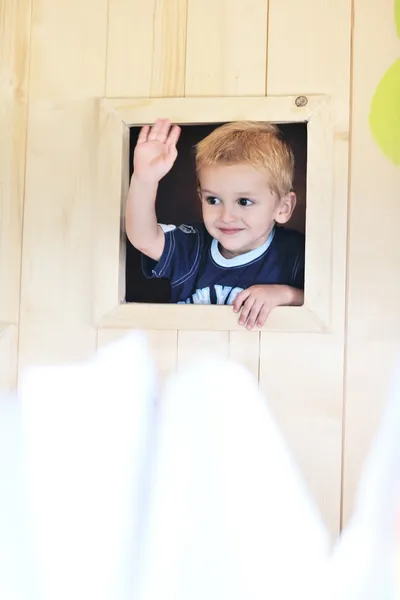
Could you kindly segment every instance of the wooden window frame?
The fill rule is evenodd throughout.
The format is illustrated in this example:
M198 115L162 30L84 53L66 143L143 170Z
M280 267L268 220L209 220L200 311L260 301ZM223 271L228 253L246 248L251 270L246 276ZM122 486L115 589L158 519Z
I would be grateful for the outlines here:
M278 307L273 310L262 330L286 332L330 332L332 322L332 274L334 178L334 134L330 98L324 94L308 96L224 97L175 98L101 99L99 105L98 186L95 203L94 292L94 315L96 326L104 328L171 329L188 330L241 330L231 306L125 303L125 270L126 252L124 220L124 206L129 184L129 151L130 127L154 122L158 117L167 115L172 121L182 125L214 123L241 120L269 121L277 123L307 123L308 134L307 155L307 188L305 272L305 301L303 307Z

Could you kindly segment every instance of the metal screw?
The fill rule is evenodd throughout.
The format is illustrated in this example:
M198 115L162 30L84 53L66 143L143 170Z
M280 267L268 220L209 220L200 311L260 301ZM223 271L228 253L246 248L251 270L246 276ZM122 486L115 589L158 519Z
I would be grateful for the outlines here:
M307 105L308 101L308 100L306 96L298 96L295 101L296 106L299 107L303 107Z

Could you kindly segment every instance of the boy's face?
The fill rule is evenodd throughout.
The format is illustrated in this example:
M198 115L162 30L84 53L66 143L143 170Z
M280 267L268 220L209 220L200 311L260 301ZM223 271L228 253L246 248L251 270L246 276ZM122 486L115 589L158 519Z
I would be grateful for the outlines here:
M233 165L218 164L202 168L199 173L200 191L204 223L210 235L218 241L221 247L221 253L227 258L233 257L257 248L266 242L275 222L284 223L290 219L296 202L295 194L291 192L282 198L272 191L267 174L261 172L249 165L240 163Z

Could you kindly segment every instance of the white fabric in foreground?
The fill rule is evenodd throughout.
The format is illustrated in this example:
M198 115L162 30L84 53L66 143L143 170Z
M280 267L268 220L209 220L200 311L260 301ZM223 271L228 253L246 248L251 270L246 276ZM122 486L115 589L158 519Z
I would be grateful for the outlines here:
M354 518L331 554L327 531L269 410L252 377L241 366L225 361L200 362L171 379L160 398L152 361L145 338L137 332L105 348L85 364L31 368L23 378L19 397L0 401L0 599L5 600L206 600L294 600L395 600L395 526L400 507L400 385L396 382L381 429L364 470Z

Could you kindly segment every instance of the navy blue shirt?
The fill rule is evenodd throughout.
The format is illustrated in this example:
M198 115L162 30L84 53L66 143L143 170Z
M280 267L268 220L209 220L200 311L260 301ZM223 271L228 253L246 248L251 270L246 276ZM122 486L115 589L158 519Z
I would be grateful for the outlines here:
M263 246L233 258L224 258L220 252L217 241L211 237L203 224L198 225L162 226L165 233L165 244L163 252L158 262L143 255L142 266L145 276L149 278L165 278L171 281L171 303L219 304L232 304L239 293L244 289L257 284L276 284L287 285L304 290L304 270L305 236L297 231L276 226Z

